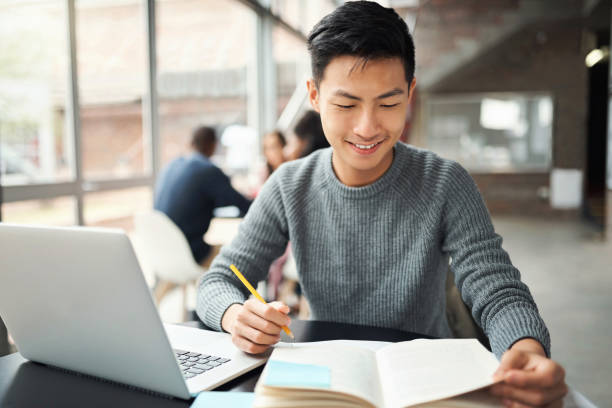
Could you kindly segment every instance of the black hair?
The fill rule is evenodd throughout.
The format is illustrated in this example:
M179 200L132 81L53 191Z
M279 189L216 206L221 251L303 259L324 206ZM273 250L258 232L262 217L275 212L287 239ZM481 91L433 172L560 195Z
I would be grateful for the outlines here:
M304 157L316 150L330 146L323 131L320 114L313 110L309 110L303 115L297 123L294 129L295 135L300 139L306 142L305 148L300 153L299 157Z
M365 66L369 60L391 58L400 58L404 67L406 80L410 84L414 76L415 64L415 49L412 37L404 20L391 8L386 8L375 2L367 1L350 1L345 3L326 16L314 26L308 37L308 48L311 55L312 74L317 88L323 78L324 70L334 57L346 55L359 57L362 62L358 65Z
M202 154L207 155L212 153L217 141L215 129L211 127L205 126L200 126L193 130L192 137L191 143L192 147Z

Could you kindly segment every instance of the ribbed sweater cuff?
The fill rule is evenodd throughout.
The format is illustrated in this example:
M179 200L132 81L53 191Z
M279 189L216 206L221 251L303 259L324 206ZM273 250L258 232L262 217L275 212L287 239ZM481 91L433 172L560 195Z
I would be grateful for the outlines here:
M198 300L197 311L198 315L205 325L217 331L224 331L221 325L222 319L225 312L232 304L242 304L246 301L244 297L241 293L223 292L217 293L216 295L206 298L205 293L200 292Z
M539 315L537 311L526 305L524 306L510 308L499 312L495 317L492 324L487 327L489 338L493 353L500 359L503 353L506 351L517 341L524 338L532 338L541 343L547 356L550 357L550 338L548 330Z

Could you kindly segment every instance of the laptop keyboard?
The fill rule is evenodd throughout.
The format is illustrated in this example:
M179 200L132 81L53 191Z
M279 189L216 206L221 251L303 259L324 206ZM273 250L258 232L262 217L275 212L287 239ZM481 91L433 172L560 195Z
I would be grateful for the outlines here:
M189 379L230 361L230 359L217 357L215 356L192 352L182 350L174 349L175 355L179 363L185 379Z

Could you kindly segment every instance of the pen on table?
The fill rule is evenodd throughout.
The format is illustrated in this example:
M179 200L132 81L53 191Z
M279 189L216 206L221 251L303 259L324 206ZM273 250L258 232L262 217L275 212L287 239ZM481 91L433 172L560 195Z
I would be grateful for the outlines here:
M230 268L234 273L247 288L253 296L254 296L260 301L265 304L268 304L258 293L254 288L235 266L234 264L230 264ZM290 329L286 326L282 326L283 331L294 340L294 336Z

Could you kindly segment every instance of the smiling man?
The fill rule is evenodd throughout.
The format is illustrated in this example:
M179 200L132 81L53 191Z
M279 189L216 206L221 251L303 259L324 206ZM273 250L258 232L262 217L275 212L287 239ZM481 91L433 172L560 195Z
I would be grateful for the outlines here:
M234 241L224 248L200 281L197 312L208 326L231 333L235 345L248 353L259 353L279 341L281 326L290 324L287 306L276 302L268 305L249 299L247 291L227 267L234 262L251 283L265 279L271 262L282 254L290 239L304 293L309 301L314 319L394 328L442 337L452 337L445 313L445 283L449 262L462 297L479 326L483 329L501 363L498 375L503 381L491 390L516 406L558 406L566 390L563 368L550 359L550 337L529 291L501 245L501 238L495 233L487 209L470 175L457 163L399 142L414 87L414 44L404 21L392 10L371 2L347 2L318 23L308 37L313 77L307 84L311 106L320 113L324 132L331 147L280 167L268 180L246 216Z
M323 74L307 82L311 104L321 115L324 132L333 150L332 159L333 170L338 179L345 185L356 187L368 185L376 181L391 167L393 160L393 149L401 134L405 125L406 115L412 92L415 86L415 80L406 78L404 63L398 57L382 57L365 62L362 57L351 55L341 55L328 62Z

